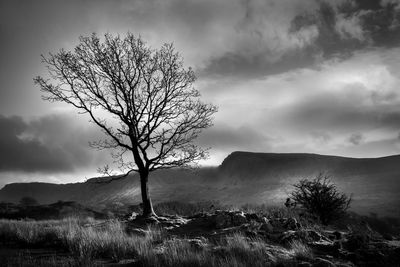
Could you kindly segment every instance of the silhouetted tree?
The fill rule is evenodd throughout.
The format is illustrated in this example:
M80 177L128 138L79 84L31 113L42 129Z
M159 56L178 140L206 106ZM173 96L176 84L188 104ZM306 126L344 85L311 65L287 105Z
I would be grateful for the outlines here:
M19 204L23 206L34 206L38 205L38 201L35 198L27 196L25 196L20 199Z
M295 189L291 194L291 198L298 204L299 204L309 212L319 217L319 218L323 224L327 224L332 221L344 215L344 214L349 207L351 201L351 197L346 196L345 194L338 191L336 185L331 182L329 176L321 173L311 180L305 179L301 180L296 184L294 185Z
M140 177L144 216L155 216L149 194L148 183L149 172L159 169L187 166L207 156L207 150L196 146L193 142L202 129L212 126L212 116L217 110L215 106L201 102L199 91L194 88L195 74L191 68L184 68L182 58L174 49L172 44L164 44L159 50L153 50L147 46L143 40L129 33L123 38L106 34L102 40L95 33L89 37L80 37L80 42L73 51L61 50L57 53L42 58L50 74L51 81L38 76L34 80L44 93L43 100L64 102L71 105L90 116L91 121L101 128L108 138L90 144L97 149L114 149L113 156L119 168L128 174L133 171L139 172ZM111 174L107 165L103 170L104 173ZM126 156L127 152L132 153L133 161Z

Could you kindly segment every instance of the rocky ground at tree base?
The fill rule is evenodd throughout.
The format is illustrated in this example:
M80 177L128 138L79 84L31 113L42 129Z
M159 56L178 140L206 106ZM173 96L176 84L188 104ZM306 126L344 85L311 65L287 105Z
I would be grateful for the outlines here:
M149 226L162 229L173 239L183 238L194 247L200 250L207 250L217 253L222 253L224 248L220 241L237 233L244 235L248 240L250 244L259 245L261 240L265 250L265 256L273 262L274 258L295 259L295 266L386 266L400 266L400 242L397 236L384 237L371 229L367 224L362 225L357 229L350 229L342 230L319 226L319 227L303 225L296 217L266 217L259 214L240 211L217 210L213 212L200 213L189 217L177 216L162 216L143 218L135 214L126 222L126 231L131 234L147 235ZM297 243L311 251L308 255L303 256L294 247ZM164 243L158 247L158 253L163 253Z

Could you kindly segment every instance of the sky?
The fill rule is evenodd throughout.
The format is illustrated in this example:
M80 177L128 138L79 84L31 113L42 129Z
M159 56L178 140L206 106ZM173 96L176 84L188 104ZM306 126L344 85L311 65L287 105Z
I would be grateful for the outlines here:
M96 169L112 161L107 151L98 152L89 147L88 142L101 138L101 133L87 118L65 104L44 102L38 87L33 84L33 77L47 74L39 56L62 49L71 50L78 44L78 38L95 32L99 35L106 33L125 35L128 31L144 39L148 45L156 49L165 43L172 43L185 59L185 66L192 66L198 78L195 85L202 95L202 100L218 105L219 110L215 117L213 127L204 131L197 141L202 146L211 147L209 159L202 165L219 165L226 156L237 150L246 151L288 153L295 152L325 154L352 157L378 157L400 154L400 0L184 0L117 0L113 1L75 0L70 1L52 0L0 0L0 186L12 182L42 181L60 183L82 181L96 175Z

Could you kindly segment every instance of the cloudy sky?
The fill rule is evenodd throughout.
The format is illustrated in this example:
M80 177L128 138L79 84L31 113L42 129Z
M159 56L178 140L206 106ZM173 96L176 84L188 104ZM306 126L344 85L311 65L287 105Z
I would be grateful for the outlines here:
M198 77L196 87L201 91L203 99L219 106L214 127L204 132L197 142L211 148L211 158L204 164L217 166L226 155L235 150L266 152L304 152L356 157L378 157L400 153L400 0L218 0L158 0L74 1L40 0L35 1L1 0L0 8L0 186L10 182L38 180L56 182L80 181L95 175L97 168L110 160L108 154L92 150L88 145L88 141L102 137L95 126L88 123L88 119L67 106L42 101L40 90L33 83L33 77L46 74L39 55L57 51L61 48L72 49L77 43L79 36L95 33L124 34L128 31L140 36L156 49L166 42L172 42L185 59L185 64L194 68Z

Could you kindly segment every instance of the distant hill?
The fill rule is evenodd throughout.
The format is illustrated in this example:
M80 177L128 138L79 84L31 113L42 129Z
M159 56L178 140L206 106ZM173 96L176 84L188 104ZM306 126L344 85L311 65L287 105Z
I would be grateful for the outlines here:
M225 204L240 205L248 203L281 205L292 188L291 185L301 178L313 177L320 172L328 172L340 190L353 195L354 202L352 206L354 210L364 213L374 212L383 215L400 216L400 155L378 158L366 158L362 159L320 155L316 154L288 154L267 153L233 152L222 163L219 167L202 168L192 171L177 169L152 172L149 182L153 202L178 201L192 202L214 200ZM33 197L43 204L53 203L59 200L68 201L74 201L87 205L96 205L108 203L130 203L135 204L140 202L140 194L139 179L137 175L132 175L125 178L108 183L103 182L108 178L93 178L83 183L61 184L39 183L17 183L9 184L0 190L0 201L17 202L24 196L29 196Z

